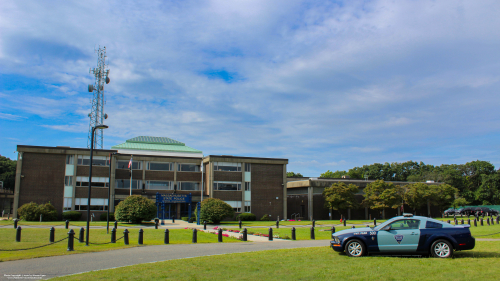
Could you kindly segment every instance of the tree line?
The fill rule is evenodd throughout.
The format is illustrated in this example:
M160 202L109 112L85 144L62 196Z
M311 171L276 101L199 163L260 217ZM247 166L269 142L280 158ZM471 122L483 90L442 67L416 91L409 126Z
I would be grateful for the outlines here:
M17 161L14 161L6 157L0 155L0 179L3 183L3 188L5 189L14 190L15 182L15 177Z

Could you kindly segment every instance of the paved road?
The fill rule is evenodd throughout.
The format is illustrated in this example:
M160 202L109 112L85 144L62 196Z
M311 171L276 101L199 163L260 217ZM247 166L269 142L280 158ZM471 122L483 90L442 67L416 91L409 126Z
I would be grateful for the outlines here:
M0 280L9 280L8 275L44 275L43 279L85 272L139 264L185 258L214 255L277 249L286 249L306 247L313 247L328 246L329 240L301 240L303 241L280 242L276 241L263 243L223 243L191 244L160 245L146 246L109 251L79 254L23 260L2 262L0 264Z

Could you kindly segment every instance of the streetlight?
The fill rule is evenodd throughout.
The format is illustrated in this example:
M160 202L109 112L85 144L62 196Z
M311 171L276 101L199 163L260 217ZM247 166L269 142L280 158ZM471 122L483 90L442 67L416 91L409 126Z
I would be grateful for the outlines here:
M88 192L87 213L87 225L86 242L86 246L90 245L89 244L89 234L90 206L91 196L92 176L92 168L93 156L94 138L94 134L96 129L106 129L109 127L106 125L101 124L94 127L92 127L91 140L90 156L89 173L89 183Z

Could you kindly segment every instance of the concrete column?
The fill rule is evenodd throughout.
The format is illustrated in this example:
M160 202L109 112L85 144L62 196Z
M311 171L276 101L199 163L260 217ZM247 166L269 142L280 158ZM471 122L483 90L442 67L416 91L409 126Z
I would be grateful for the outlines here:
M208 186L209 193L209 197L212 198L213 196L213 192L214 174L214 167L213 162L209 162L210 171L209 178L209 188Z
M284 164L283 167L283 201L282 199L283 205L283 219L287 220L287 173L286 164Z
M74 159L73 163L74 167L73 170L73 176L72 189L73 187L72 196L72 203L71 210L74 211L75 209L76 190L76 176L78 156L76 153L74 156L73 154Z
M16 171L15 187L14 194L14 199L13 214L12 218L17 218L17 210L19 206L20 188L21 180L22 164L23 156L23 152L18 152L18 157Z
M245 210L245 187L246 183L245 178L245 163L242 162L241 165L241 185L242 183L241 190L242 194L241 205L241 212L243 213Z
M178 163L176 162L174 162L174 187L174 189L177 184L177 169ZM179 189L178 185L177 187L177 191Z
M310 220L312 217L314 220L313 211L313 187L309 186L308 189L308 215L307 219Z
M110 181L111 181L109 189L110 188L111 188L110 193L110 199L109 197L110 203L109 201L110 209L110 213L114 213L114 208L115 188L115 184L116 164L116 157L112 157L114 156L112 153L110 161L111 169Z

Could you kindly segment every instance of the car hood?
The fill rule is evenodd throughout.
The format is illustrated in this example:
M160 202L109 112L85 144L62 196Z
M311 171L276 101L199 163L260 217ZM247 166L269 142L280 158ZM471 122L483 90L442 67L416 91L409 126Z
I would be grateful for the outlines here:
M375 231L372 228L368 227L362 227L364 228L360 228L348 229L336 232L332 235L336 236L348 234L360 232L362 232Z

